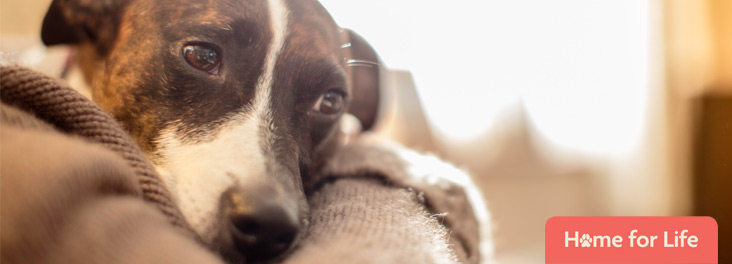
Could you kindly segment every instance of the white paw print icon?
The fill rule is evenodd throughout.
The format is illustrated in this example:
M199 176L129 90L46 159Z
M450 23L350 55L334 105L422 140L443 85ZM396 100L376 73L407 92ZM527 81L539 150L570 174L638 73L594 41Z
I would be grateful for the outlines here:
M583 234L580 239L581 247L591 247L590 241L591 239L589 234Z

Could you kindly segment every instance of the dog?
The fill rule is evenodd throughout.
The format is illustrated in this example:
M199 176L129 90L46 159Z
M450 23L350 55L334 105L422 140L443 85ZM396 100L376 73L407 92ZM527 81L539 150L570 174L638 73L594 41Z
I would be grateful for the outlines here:
M202 242L231 261L265 261L282 255L301 237L308 224L308 207L303 182L320 167L344 140L342 124L354 116L365 130L375 123L379 100L378 59L374 51L362 38L351 31L339 28L324 8L313 0L54 0L45 16L41 35L45 45L76 44L78 63L91 90L92 99L113 116L128 132L155 165L187 221Z

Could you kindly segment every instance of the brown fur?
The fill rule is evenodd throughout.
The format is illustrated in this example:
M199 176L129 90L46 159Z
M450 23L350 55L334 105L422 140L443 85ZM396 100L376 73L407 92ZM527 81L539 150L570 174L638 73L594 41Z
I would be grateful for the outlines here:
M162 131L175 128L175 134L188 144L210 141L234 115L250 110L255 94L255 88L264 68L266 55L274 34L271 30L267 1L254 0L105 0L98 2L83 0L54 0L44 23L42 38L48 44L70 43L79 45L79 61L92 90L92 99L116 119L155 163L164 158L159 150ZM304 197L302 183L328 159L337 146L338 120L351 103L360 107L352 109L366 126L373 124L378 101L378 68L348 67L351 59L376 59L374 53L363 40L338 27L322 6L314 1L284 0L289 10L288 34L275 66L270 98L272 124L261 124L265 152L267 173L295 197ZM182 56L182 47L199 43L211 44L221 57L220 71L215 74L199 71L187 64ZM344 109L336 114L326 115L310 110L322 95L331 89L344 95ZM221 250L224 255L232 255L230 238L222 238L218 244L209 246ZM303 198L298 214L303 227L307 221L307 204ZM356 47L369 49L366 53L347 48L350 41ZM360 72L359 76L373 76L377 81L352 78ZM355 58L351 54L371 55Z

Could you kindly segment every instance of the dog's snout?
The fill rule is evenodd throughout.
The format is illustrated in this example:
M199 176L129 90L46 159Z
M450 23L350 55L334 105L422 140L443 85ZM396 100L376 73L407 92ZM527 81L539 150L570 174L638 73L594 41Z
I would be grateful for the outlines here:
M272 192L260 191L249 192L241 190L230 190L224 194L224 200L230 200L226 204L229 218L232 238L235 246L247 260L253 261L271 258L288 249L299 232L300 226L296 212L286 207L283 202L273 197Z
M297 222L287 216L280 207L269 207L257 212L243 215L234 215L231 220L234 228L233 233L234 240L237 247L248 259L256 259L267 258L276 255L288 248L294 239L299 229Z

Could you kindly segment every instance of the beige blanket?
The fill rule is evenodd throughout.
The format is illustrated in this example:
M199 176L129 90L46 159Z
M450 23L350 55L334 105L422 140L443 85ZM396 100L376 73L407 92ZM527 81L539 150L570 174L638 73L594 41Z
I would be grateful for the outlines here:
M59 81L28 69L15 66L0 66L1 91L0 158L1 232L0 263L222 263L221 259L198 242L151 165L134 143L115 122L95 105ZM462 185L453 182L415 180L406 163L392 150L365 141L344 147L323 172L306 184L312 213L310 228L305 239L279 263L479 263L479 225Z

